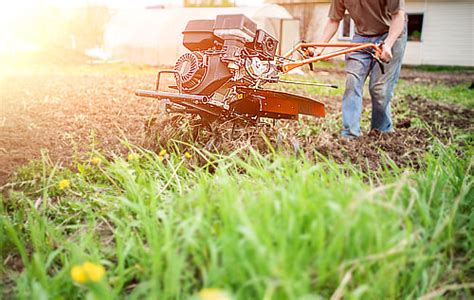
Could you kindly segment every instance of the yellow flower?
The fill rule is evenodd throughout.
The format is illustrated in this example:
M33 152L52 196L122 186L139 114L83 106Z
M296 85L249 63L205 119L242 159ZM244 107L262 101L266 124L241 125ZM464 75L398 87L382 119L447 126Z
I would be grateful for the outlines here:
M64 190L70 187L70 181L66 179L64 179L60 181L59 184L59 188L60 190Z
M91 162L92 164L97 166L101 164L102 163L102 159L98 157L93 157L91 160Z
M72 279L76 282L82 284L86 282L87 280L87 276L82 267L83 266L74 266L71 270L70 274Z
M159 152L159 156L164 157L167 153L168 152L164 149L163 149Z
M139 155L135 153L131 153L127 155L129 156L127 157L129 161L135 161L139 159Z
M71 278L76 282L82 284L88 282L98 282L104 277L105 273L105 269L102 265L89 262L85 262L85 263L81 265L75 266L71 269Z
M185 158L189 159L193 156L188 152L185 152L184 157L185 155Z
M93 282L97 282L101 280L104 277L105 273L105 269L102 265L89 262L85 262L82 266L84 271L87 275L88 279Z
M208 288L201 290L198 295L199 295L199 299L204 300L230 300L232 299L229 294L225 291L220 289L214 288Z

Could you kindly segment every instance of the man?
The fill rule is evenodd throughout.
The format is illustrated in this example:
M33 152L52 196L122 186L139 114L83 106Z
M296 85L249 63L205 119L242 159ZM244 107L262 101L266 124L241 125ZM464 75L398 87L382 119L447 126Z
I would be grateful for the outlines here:
M404 0L332 0L328 19L323 32L323 42L329 42L337 31L340 22L343 18L346 10L354 21L356 29L356 33L353 38L353 43L363 43L367 42L378 43L384 41L382 48L381 60L386 62L384 74L371 55L363 51L354 52L346 55L346 88L342 102L342 114L343 124L342 137L360 137L360 120L362 109L362 101L363 89L366 79L370 74L369 87L372 104L372 110L371 129L383 132L389 132L393 131L390 108L390 103L394 89L398 80L407 39L406 16L404 9Z

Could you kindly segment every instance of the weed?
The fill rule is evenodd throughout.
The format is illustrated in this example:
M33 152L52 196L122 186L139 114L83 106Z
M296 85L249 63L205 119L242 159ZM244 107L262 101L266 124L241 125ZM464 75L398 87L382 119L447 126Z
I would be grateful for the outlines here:
M88 261L100 262L105 268L110 297L181 299L194 295L204 288L219 288L231 292L237 299L295 299L299 297L328 297L343 285L343 294L350 298L411 298L423 295L443 284L468 280L473 255L472 222L472 163L457 155L452 147L437 145L426 158L426 169L419 173L393 168L391 172L366 174L349 164L339 165L328 159L315 165L308 161L275 153L264 156L252 150L245 159L233 155L220 156L200 151L215 168L205 166L193 172L184 167L187 159L180 153L170 153L164 158L158 154L138 149L134 153L141 159L129 161L118 157L99 166L90 165L100 174L88 172L71 173L43 159L44 169L49 170L41 181L55 183L66 177L71 181L71 187L58 195L54 185L44 185L41 191L30 189L12 193L3 201L1 220L1 253L8 262L3 277L15 281L15 291L6 291L27 298L38 295L75 299L94 292L91 287L76 285L70 276L72 267ZM17 260L22 266L17 272L10 267ZM369 182L380 182L384 184L375 186Z

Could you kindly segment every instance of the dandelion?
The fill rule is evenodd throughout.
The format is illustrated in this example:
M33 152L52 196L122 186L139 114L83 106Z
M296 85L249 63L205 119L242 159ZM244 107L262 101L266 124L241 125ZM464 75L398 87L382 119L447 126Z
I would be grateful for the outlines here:
M167 152L165 149L163 149L159 152L159 156L163 157L166 156Z
M127 155L129 156L127 157L129 161L135 161L139 159L139 155L135 153L131 153Z
M166 157L167 153L168 152L164 149L163 149L159 152L158 156L159 154L158 158L161 163Z
M70 181L66 179L64 179L60 181L59 184L59 188L60 190L64 190L70 188Z
M188 152L185 152L184 157L185 155L185 158L189 159L193 156Z
M205 288L207 289L202 289L199 293L199 299L204 300L230 300L232 299L230 295L225 291L221 289L213 288Z
M103 278L105 274L105 270L103 266L99 264L95 264L90 262L85 262L82 266L90 281L94 282L98 282L99 281Z
M91 160L91 162L92 164L97 166L101 164L102 163L102 159L98 157L93 157Z
M105 273L105 269L102 265L89 262L86 262L81 265L74 266L71 270L71 278L77 283L83 284L89 282L98 282L104 277Z
M87 280L87 275L82 266L74 266L71 270L71 274L70 272L71 277L73 280L74 281L81 284L85 283Z

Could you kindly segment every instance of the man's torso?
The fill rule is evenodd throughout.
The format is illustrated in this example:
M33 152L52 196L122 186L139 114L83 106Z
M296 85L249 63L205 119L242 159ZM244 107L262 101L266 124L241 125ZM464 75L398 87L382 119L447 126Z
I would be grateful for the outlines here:
M391 15L401 9L403 10L404 0L333 0L330 15L331 18L336 19L335 14L339 14L345 7L349 13L349 14L354 21L356 26L356 32L361 35L365 35L369 36L374 35L380 35L388 32L391 21ZM334 13L335 9L339 13Z

